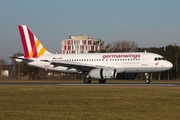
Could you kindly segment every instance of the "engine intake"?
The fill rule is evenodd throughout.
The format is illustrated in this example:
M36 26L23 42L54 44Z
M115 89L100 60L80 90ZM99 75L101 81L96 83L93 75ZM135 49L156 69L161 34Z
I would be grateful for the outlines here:
M94 69L89 72L89 76L92 78L99 79L111 79L116 78L117 74L116 69L110 68L100 68L102 69L97 68L99 69Z

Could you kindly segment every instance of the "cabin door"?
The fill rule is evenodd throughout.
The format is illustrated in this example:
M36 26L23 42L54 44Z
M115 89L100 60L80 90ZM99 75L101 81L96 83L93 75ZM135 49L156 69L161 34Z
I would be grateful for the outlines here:
M147 66L148 64L148 55L146 54L144 54L142 58L142 66Z

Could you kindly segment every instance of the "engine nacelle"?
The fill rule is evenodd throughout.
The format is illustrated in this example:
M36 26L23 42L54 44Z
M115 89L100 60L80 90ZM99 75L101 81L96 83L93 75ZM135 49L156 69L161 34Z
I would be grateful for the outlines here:
M110 68L102 68L100 69L99 67L98 69L94 69L89 72L89 76L92 78L99 79L111 79L116 78L117 74L116 69Z

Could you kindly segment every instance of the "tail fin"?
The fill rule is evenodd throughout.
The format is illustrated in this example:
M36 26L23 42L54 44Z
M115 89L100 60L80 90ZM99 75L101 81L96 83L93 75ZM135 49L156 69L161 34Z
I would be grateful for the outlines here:
M29 26L24 25L20 25L18 26L21 38L22 44L24 51L24 56L25 58L29 58L34 57L32 58L37 58L42 55L45 54L49 54L49 53L46 49L40 42L36 37L31 31L28 27Z

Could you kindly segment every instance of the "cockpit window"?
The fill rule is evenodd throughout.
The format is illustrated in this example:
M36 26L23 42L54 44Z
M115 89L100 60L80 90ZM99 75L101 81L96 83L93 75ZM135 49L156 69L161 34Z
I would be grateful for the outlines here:
M153 59L155 60L154 61L167 60L165 58L161 57L157 57Z

